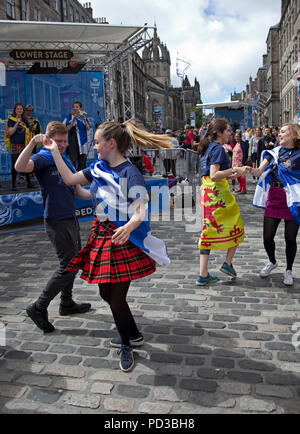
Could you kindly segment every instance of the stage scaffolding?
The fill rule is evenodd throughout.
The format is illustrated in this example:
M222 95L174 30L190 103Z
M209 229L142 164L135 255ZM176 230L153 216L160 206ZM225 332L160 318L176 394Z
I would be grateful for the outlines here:
M255 106L253 102L251 101L230 101L228 102L209 103L203 104L198 104L197 107L202 109L203 110L209 110L213 112L213 119L215 119L216 115L216 109L220 108L229 109L237 109L242 108L244 112L244 127L246 130L249 126L249 108L251 108L251 113L253 118L253 111L255 110Z
M86 65L82 70L93 71L99 71L103 72L106 120L116 120L114 82L114 67L120 63L121 79L120 87L122 98L122 113L124 121L135 116L132 59L132 55L151 42L152 38L149 33L152 27L128 26L117 26L94 24L56 23L44 22L0 21L0 60L9 69L15 69L28 70L34 63L14 61L9 57L9 52L14 49L51 50L56 49L73 51L75 60Z

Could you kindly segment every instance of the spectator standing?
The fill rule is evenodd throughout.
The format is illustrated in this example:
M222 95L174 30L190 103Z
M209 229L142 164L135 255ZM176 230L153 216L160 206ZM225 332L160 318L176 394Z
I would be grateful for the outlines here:
M236 144L233 150L233 156L232 167L242 167L245 165L246 161L248 158L248 147L247 143L242 141L242 135L240 131L236 131L235 138ZM237 179L239 184L239 188L240 188L237 194L247 194L246 182L246 178L245 176L243 177L238 177Z
M264 136L259 140L258 145L257 155L258 167L260 164L261 160L262 152L266 150L270 150L274 148L274 144L272 141L271 133L271 129L268 127L266 127L264 132Z
M258 144L259 142L263 137L262 127L257 127L255 131L255 135L251 137L249 145L249 154L251 158L252 162L252 167L255 168L257 167L258 159ZM253 184L257 183L256 182L256 177L253 177Z
M154 168L149 157L145 155L145 154L144 150L141 151L142 159L143 169L144 175L152 176L154 172Z
M83 170L86 166L87 155L88 151L88 132L91 128L88 121L86 114L83 110L82 103L79 101L75 101L73 104L73 112L65 119L63 123L67 126L69 133L68 137L68 141L69 145L67 149L67 154L69 155L74 167L79 171Z
M280 146L279 135L278 127L274 127L273 129L272 127L272 131L271 138L272 136L272 141L274 144L275 149L276 147Z
M185 149L193 149L194 143L194 134L190 125L186 125L185 130Z
M25 108L26 116L28 123L29 121L30 129L32 137L43 133L41 125L39 121L36 117L33 116L34 109L32 105L27 105ZM35 154L37 149L37 147L36 146L32 153Z
M21 103L16 103L13 110L12 115L8 118L6 122L5 135L5 142L7 150L10 152L11 156L12 165L11 169L12 185L12 190L15 191L16 189L16 184L17 172L15 168L15 164L19 156L24 149L28 144L32 136L31 135L30 126L28 120L26 119L25 106ZM32 187L29 173L26 173L27 189Z

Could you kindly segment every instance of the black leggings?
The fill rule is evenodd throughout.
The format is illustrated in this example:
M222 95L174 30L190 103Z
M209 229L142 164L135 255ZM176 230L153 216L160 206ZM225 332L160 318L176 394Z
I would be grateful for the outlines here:
M109 305L111 309L114 319L117 328L119 333L122 340L122 344L128 346L130 345L130 338L137 338L140 334L127 302L126 299L129 288L131 282L124 282L126 283L110 284L99 284L100 295Z
M292 271L297 252L297 241L296 241L299 229L299 225L298 225L293 221L289 221L285 220L285 237L286 249L287 269ZM274 264L276 263L275 250L276 246L274 240L279 225L282 219L277 219L269 217L264 217L264 243L265 249L271 262Z

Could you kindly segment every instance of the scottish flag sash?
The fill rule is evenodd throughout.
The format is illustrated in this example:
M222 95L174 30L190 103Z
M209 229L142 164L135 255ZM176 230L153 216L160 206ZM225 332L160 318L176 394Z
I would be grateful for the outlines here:
M90 167L90 171L93 178L98 187L97 194L97 198L106 217L118 228L123 226L133 217L134 210L132 205L128 206L127 193L127 189L122 188L124 180L119 178L119 176L111 169L106 161L102 160L93 163ZM154 260L158 264L164 266L168 266L170 262L165 243L161 240L152 236L150 222L148 220L142 222L140 226L131 233L129 240ZM129 192L129 195L133 200L144 199L148 201L148 194L145 187L137 186L133 192Z
M266 208L270 188L272 179L272 171L275 165L278 170L278 174L285 190L287 201L287 205L296 224L300 225L300 170L291 170L283 165L279 164L279 153L282 148L278 147L274 149L265 151L263 155L263 159L266 152L272 155L274 159L273 167L268 166L267 168L260 178L256 190L253 202L253 206L261 208Z

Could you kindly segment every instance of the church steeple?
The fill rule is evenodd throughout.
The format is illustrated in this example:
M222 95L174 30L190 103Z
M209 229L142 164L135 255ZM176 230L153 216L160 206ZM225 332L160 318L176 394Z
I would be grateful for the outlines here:
M159 81L167 87L170 87L171 82L170 75L170 69L171 63L170 54L165 44L163 44L158 36L156 24L155 22L154 28L154 32L152 40L149 46L143 50L142 57L146 65L147 73Z

